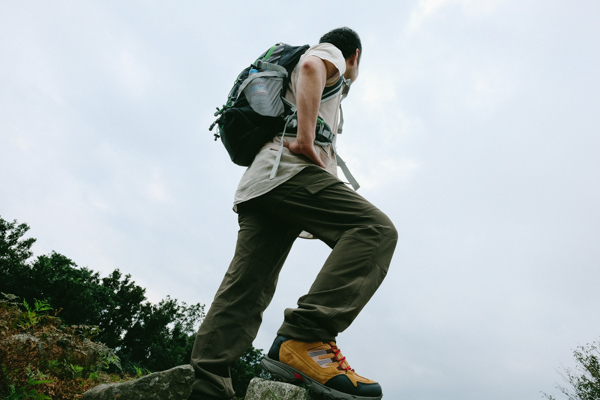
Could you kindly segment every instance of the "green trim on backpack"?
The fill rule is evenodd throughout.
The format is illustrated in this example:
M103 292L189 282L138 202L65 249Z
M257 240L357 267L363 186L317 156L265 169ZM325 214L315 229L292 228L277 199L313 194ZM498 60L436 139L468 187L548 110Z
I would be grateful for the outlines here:
M268 51L264 58L265 61L269 59L269 58L272 54L277 46L281 44L277 44L273 46L268 50Z

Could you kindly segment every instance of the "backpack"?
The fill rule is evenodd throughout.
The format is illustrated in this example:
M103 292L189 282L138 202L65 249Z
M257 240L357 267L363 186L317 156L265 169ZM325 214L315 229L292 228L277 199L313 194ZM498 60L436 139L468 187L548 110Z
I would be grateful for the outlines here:
M284 130L286 122L284 117L293 113L291 104L283 99L288 86L291 73L301 57L310 46L292 46L282 43L278 43L258 57L253 64L241 71L228 95L227 101L222 108L218 108L214 115L218 117L209 128L210 132L218 124L215 141L220 137L232 161L236 164L242 166L249 166L262 146L270 140L279 132ZM263 84L269 97L267 102L252 101L256 96L247 96L252 88Z
M262 146L278 134L295 136L297 129L296 107L284 97L288 87L291 74L301 57L310 46L293 46L283 43L277 43L265 52L239 74L228 96L226 104L214 114L217 118L210 126L209 132L217 125L217 131L214 135L215 141L220 137L232 161L239 166L249 166ZM342 91L342 99L346 96L351 82L341 75L336 84L324 88L321 98L322 103L334 98ZM315 131L315 143L323 145L333 143L335 135L325 121L318 116ZM355 190L359 189L359 185L333 146L339 165ZM271 180L276 175L283 148L283 139L270 178ZM339 133L343 124L343 117L340 113Z

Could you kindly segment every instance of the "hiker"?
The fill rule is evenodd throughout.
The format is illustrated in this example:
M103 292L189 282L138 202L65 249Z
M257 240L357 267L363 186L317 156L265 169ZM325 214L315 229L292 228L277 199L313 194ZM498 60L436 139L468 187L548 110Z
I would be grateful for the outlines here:
M322 120L334 132L339 132L341 91L332 99L322 102L322 92L339 82L354 83L358 77L362 48L359 35L347 27L331 30L304 53L291 74L284 98L296 107L297 119L296 137L277 135L262 147L244 174L235 194L234 206L240 226L234 257L209 310L197 334L191 358L196 377L190 400L214 400L231 399L234 395L229 369L249 347L257 335L263 313L274 295L279 273L295 239L301 235L320 239L333 249L308 292L297 301L297 308L285 309L283 323L268 354L260 364L275 377L292 383L305 382L310 389L335 399L381 399L382 391L378 383L358 375L351 367L335 343L336 336L350 325L375 292L385 277L397 242L397 232L390 218L338 179L334 137L333 143L315 142L317 119Z

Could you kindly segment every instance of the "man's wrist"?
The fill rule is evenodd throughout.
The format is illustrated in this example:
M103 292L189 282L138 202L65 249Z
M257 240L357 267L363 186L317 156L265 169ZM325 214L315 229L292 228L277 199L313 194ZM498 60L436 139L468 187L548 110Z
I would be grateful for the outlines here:
M311 144L314 142L315 138L314 133L313 135L309 134L302 134L300 131L297 133L296 140L298 143L299 144Z

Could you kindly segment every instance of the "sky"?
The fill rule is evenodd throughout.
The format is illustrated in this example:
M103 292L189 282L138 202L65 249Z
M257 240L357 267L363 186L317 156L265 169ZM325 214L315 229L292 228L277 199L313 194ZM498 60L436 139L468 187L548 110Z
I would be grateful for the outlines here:
M399 231L399 243L385 282L350 328L338 336L338 344L356 372L381 383L386 399L426 400L539 399L543 392L558 395L559 368L573 366L573 348L600 339L600 267L600 2L593 0L547 0L267 1L4 1L0 3L0 217L30 224L35 255L58 252L104 276L118 268L147 290L148 299L156 303L168 295L187 303L210 304L233 255L238 226L231 202L243 169L231 163L223 146L208 131L216 107L222 105L237 74L274 43L313 44L328 30L346 25L360 33L363 44L360 74L344 104L345 127L337 148L362 187L358 191L390 217ZM289 256L254 346L268 350L286 309L307 291L330 250L322 242L298 240Z

